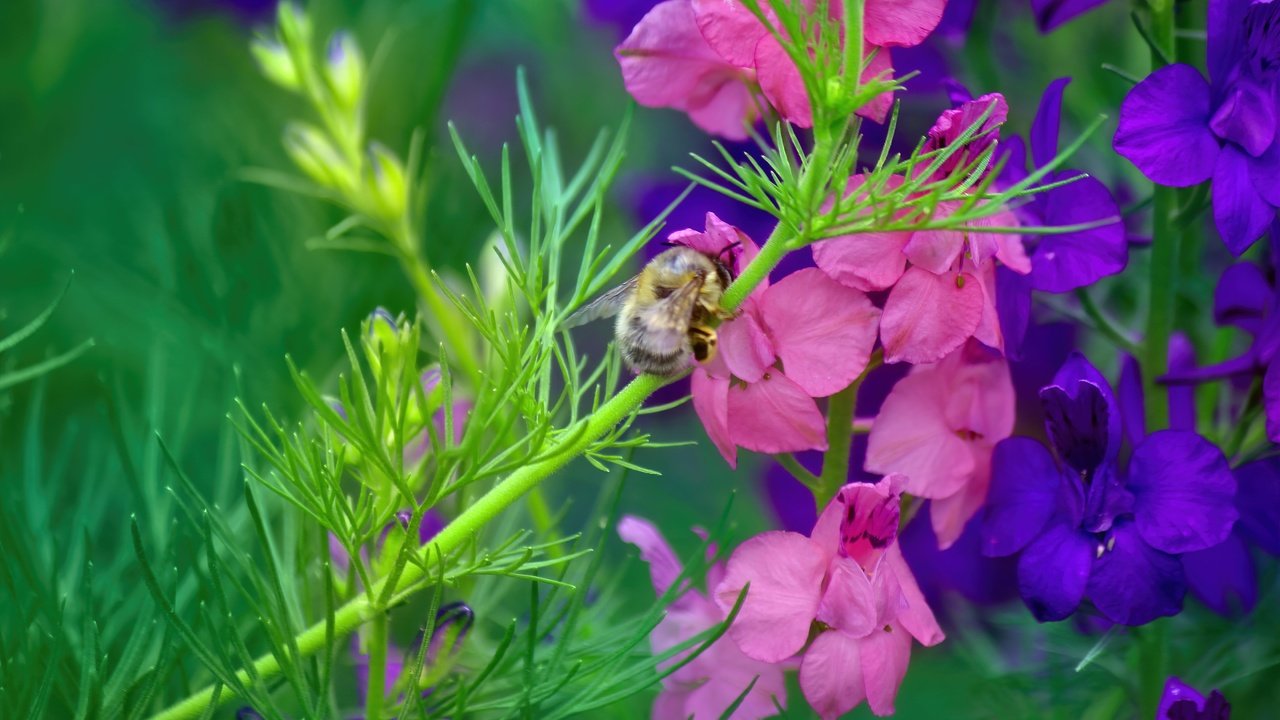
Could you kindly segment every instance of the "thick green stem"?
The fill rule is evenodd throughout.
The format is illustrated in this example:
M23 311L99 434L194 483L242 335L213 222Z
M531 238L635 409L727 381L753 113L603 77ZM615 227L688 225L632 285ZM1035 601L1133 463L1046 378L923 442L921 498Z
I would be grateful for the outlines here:
M843 72L846 85L845 92L847 97L857 97L862 71L862 52L864 32L864 10L865 0L844 0L844 25L845 29L843 67Z
M1177 189L1157 186L1154 192L1154 223L1150 275L1147 329L1141 358L1145 388L1146 416L1149 429L1153 431L1166 427L1168 423L1167 391L1156 380L1167 371L1169 338L1174 326L1179 246L1181 231L1174 221L1178 208ZM1155 41L1171 57L1176 56L1173 1L1166 0L1152 4L1152 34ZM1152 63L1157 69L1163 62L1159 52L1152 51Z
M750 293L764 281L785 255L789 249L777 230L767 240L756 257L742 271L739 276L726 290L722 296L720 305L726 310L731 312L740 307Z
M385 698L385 683L388 642L388 616L385 610L374 613L370 621L366 651L369 658L369 667L365 715L366 720L381 720Z
M815 496L815 502L820 513L847 481L849 468L849 456L853 437L852 426L858 390L865 373L847 387L829 398L827 413L827 435L828 449L824 455L823 466Z

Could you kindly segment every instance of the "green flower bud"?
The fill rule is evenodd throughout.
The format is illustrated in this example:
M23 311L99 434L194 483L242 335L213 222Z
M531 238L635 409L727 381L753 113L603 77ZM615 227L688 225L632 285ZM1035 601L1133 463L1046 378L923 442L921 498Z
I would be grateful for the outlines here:
M309 124L294 122L287 127L284 136L285 150L298 168L312 180L323 186L347 190L354 186L350 171L338 150L322 131Z
M299 5L291 0L287 0L278 4L277 11L277 22L281 39L286 47L306 49L310 47L312 28L310 19Z
M386 218L399 218L405 214L408 202L408 190L405 171L401 162L391 151L377 142L371 143L369 151L370 160L369 164L375 204L378 209Z
M270 81L281 87L291 91L297 91L301 86L300 78L292 58L286 48L277 41L264 38L255 38L250 45L251 53L255 59L263 75Z
M327 79L339 103L349 111L357 108L361 99L365 77L365 63L358 46L351 34L344 31L335 34L331 39L328 46L326 66L325 70Z

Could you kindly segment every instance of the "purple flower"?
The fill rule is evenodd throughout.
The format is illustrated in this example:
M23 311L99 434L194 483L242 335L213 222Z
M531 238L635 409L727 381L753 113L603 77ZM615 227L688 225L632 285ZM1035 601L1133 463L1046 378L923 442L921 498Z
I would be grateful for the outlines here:
M657 4L659 0L582 0L582 5L588 19L596 24L613 26L619 40L624 39L641 19Z
M1213 209L1216 228L1230 250L1238 256L1262 235L1280 203L1280 145L1274 142L1277 132L1277 69L1280 65L1280 4L1269 0L1209 0L1207 48L1208 83L1193 66L1177 63L1158 69L1131 90L1122 104L1113 147L1155 183L1182 188L1212 179Z
M1207 699L1200 693L1177 677L1171 675L1167 680L1156 715L1156 720L1230 720L1230 705L1218 690L1213 690Z
M1119 407L1110 385L1083 355L1074 352L1040 396L1046 413L1046 430L1055 453L1029 437L1007 438L996 447L983 530L984 553L993 557L1021 552L1018 563L1019 592L1038 621L1060 620L1072 615L1086 597L1108 620L1135 626L1180 611L1187 584L1178 555L1223 543L1238 516L1233 504L1236 483L1220 450L1192 431L1166 430L1148 435L1135 445L1126 469L1118 461L1123 434Z
M1109 0L1031 0L1031 4L1038 28L1041 33L1048 33L1070 20L1100 5L1105 4Z

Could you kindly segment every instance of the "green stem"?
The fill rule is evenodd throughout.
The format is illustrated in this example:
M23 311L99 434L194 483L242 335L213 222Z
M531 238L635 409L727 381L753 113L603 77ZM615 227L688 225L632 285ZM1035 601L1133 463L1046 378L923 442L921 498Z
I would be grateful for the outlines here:
M1147 424L1152 431L1165 428L1168 423L1167 391L1156 380L1168 370L1168 343L1174 324L1180 232L1174 221L1178 208L1177 189L1157 185L1154 192L1154 226L1151 261L1147 327L1142 358ZM1152 3L1152 34L1156 43L1172 58L1176 54L1173 0ZM1152 50L1152 64L1157 68L1163 64L1160 53Z
M369 658L369 668L365 714L366 720L381 720L385 693L385 680L388 643L388 616L385 609L374 613L371 619L366 651Z
M865 0L844 0L844 21L845 29L843 70L844 80L847 85L845 89L846 97L857 97L862 71L862 54L864 31L864 10Z
M849 457L853 437L852 426L858 389L865 373L847 387L829 398L827 413L827 435L828 449L824 455L822 471L815 494L815 502L820 513L847 481L849 468Z
M1087 316L1092 320L1094 327L1108 337L1120 348L1127 352L1137 354L1138 346L1123 329L1119 328L1115 321L1102 310L1097 304L1090 293L1084 288L1076 289L1076 295Z
M783 453L775 456L775 460L797 480L814 492L818 492L819 486L818 477L802 466L792 453Z
M395 241L401 266L427 310L427 323L439 340L444 341L449 358L468 381L472 390L478 390L482 383L482 373L474 342L474 335L459 311L440 291L432 280L426 261L417 250L407 230L397 234Z
M737 309L751 292L764 281L788 251L787 243L781 238L779 227L765 242L758 255L743 270L738 277L723 293L720 303L722 308L731 312Z

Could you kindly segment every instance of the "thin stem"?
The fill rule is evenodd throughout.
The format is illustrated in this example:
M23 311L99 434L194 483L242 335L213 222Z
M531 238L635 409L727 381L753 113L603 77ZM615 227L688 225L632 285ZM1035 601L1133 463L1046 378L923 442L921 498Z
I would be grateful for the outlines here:
M827 435L828 449L824 455L822 472L819 481L819 486L815 493L815 500L819 513L824 508L847 481L849 466L849 456L853 438L852 427L858 389L865 373L855 380L847 387L829 398L827 414Z
M374 613L370 620L370 630L368 635L366 651L369 658L369 666L365 714L366 720L381 720L385 695L385 682L388 641L388 616L385 610Z
M456 308L437 289L432 279L426 262L406 230L397 234L395 241L401 266L428 312L426 320L432 331L444 342L451 361L467 379L472 389L477 390L481 387L482 373L475 347L473 334Z
M775 460L797 480L816 493L819 488L819 481L818 477L801 465L794 455L790 453L784 453L774 456Z
M1119 327L1114 320L1101 309L1088 291L1084 288L1076 289L1076 295L1084 311L1097 330L1105 335L1119 347L1127 352L1135 355L1138 351L1138 346L1128 333Z
M1167 371L1169 338L1174 326L1180 232L1175 222L1178 205L1177 189L1156 185L1154 193L1154 228L1152 246L1147 326L1142 357L1143 375L1146 387L1145 392L1146 416L1151 430L1164 429L1168 423L1167 389L1155 381ZM1163 0L1152 3L1153 67L1158 68L1164 64L1164 56L1176 55L1173 0Z

